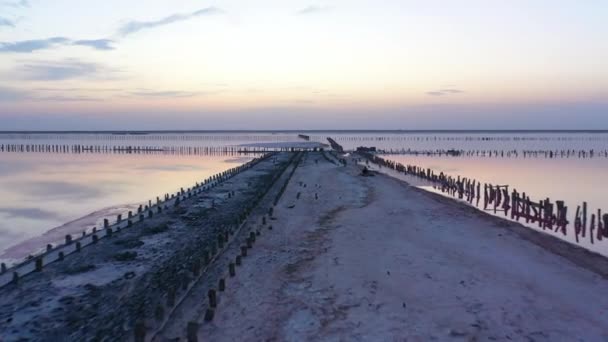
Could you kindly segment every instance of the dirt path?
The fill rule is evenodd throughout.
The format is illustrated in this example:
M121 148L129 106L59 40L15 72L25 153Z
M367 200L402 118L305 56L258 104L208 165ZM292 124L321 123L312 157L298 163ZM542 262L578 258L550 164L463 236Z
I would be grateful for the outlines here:
M228 278L226 291L221 293L214 320L209 323L200 321L199 341L292 341L315 340L419 341L437 340L607 341L608 335L608 284L602 277L521 237L511 229L514 224L474 212L464 206L426 194L388 176L360 177L355 166L339 167L311 154L296 171L275 211L272 231L264 230L233 278Z

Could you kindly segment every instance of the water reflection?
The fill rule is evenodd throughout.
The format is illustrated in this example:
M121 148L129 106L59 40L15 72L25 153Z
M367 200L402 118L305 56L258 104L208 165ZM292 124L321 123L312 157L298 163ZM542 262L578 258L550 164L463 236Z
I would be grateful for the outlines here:
M250 155L237 157L217 155L208 156L88 154L0 153L0 252L0 260L21 259L35 249L44 247L47 243L62 240L65 234L78 233L88 227L99 226L103 218L135 208L139 205L166 193L189 187L212 175L250 160L257 155ZM53 226L58 228L49 231Z
M535 201L548 198L553 202L563 200L568 207L568 236L564 237L560 234L551 234L570 241L574 241L573 223L576 207L584 202L588 203L590 214L601 208L604 213L608 206L608 198L605 194L605 187L601 186L601 182L608 176L608 159L583 159L574 161L565 159L520 159L516 160L502 159L412 156L386 155L382 157L405 165L409 164L432 169L437 173L443 172L454 177L459 176L474 179L480 182L497 185L509 185L509 191L516 189L519 193L524 192ZM587 236L587 240L582 241L578 244L608 256L608 243L602 242L592 245ZM529 225L538 230L538 225Z

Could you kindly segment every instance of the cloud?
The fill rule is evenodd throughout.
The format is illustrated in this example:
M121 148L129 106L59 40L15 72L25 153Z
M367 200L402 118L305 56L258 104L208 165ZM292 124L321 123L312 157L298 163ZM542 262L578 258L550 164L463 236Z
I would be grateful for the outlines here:
M296 14L299 15L305 15L321 13L329 10L331 8L329 7L313 5L306 7L297 11Z
M132 21L128 22L121 27L118 31L119 35L126 36L138 32L142 30L153 28L191 19L200 16L212 15L222 13L224 12L222 10L215 7L210 7L185 14L174 14L155 21Z
M441 92L446 93L454 94L461 93L465 92L459 89L449 88L446 89L442 89Z
M0 6L4 6L16 8L21 8L30 7L30 4L28 0L22 0L18 1L10 1L0 2Z
M4 42L0 43L0 53L5 52L28 53L38 50L47 49L55 47L59 45L64 45L69 42L69 39L62 37L52 37L52 38L37 40L29 40L13 42L8 43Z
M180 91L154 91L144 89L137 91L129 93L134 96L143 97L151 97L156 98L171 97L176 98L187 97L191 97L200 94L196 92Z
M114 42L108 39L86 40L80 40L72 41L71 39L64 37L52 37L52 38L33 40L29 40L13 42L0 42L0 53L31 53L35 51L56 48L62 46L86 46L98 50L110 50L114 49L110 44Z
M88 63L71 60L72 61L54 62L35 62L22 65L19 69L24 78L28 80L61 80L77 78L94 75L99 69L97 65L93 63Z
M5 18L1 17L0 18L0 28L1 26L5 26L14 27L15 26L13 22Z
M25 99L29 98L29 96L28 92L17 89L4 87L0 87L0 102L5 102L16 101Z
M97 50L112 50L115 48L111 45L113 41L109 39L97 39L95 40L78 40L73 42L72 45L79 46L86 46L91 47Z
M50 96L43 95L39 93L28 90L16 89L14 88L0 87L0 103L5 102L12 102L25 100L29 101L44 102L84 102L103 101L99 98L95 98L84 96L72 96L60 95L54 94ZM78 91L76 88L72 91Z
M426 92L427 95L432 96L437 96L435 97L441 96L445 96L449 95L456 94L464 93L464 91L456 88L445 88L440 90L430 91Z

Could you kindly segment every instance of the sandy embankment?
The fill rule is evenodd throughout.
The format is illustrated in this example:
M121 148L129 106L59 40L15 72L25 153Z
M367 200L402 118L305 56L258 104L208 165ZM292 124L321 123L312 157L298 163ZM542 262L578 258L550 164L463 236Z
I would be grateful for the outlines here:
M18 282L0 288L0 341L119 341L132 339L135 324L143 321L149 331L153 330L174 306L169 304L169 293L174 292L173 302L181 300L195 277L199 276L209 256L214 258L219 236L225 236L235 229L240 214L257 202L258 198L289 163L291 156L284 152L264 160L216 186L186 199L178 206L167 207L141 222L115 232L73 254L66 255L64 260L46 265L41 272L35 272L19 278Z
M146 226L119 234L61 263L54 264L0 293L0 340L28 339L83 340L102 335L107 340L130 340L135 319L146 316L147 338L156 341L185 340L187 323L198 323L198 341L290 341L345 340L390 341L466 340L603 341L608 340L607 261L541 235L529 235L523 226L484 214L472 208L410 186L387 176L361 177L357 166L340 167L317 153L307 153L288 184L270 219L267 211L291 170L287 169L226 248L196 281L179 294L176 306L165 307L162 323L154 320L154 308L166 304L164 285L181 287L188 272L181 262L208 245L241 208L249 203L259 182L264 183L275 168L270 161L246 172L170 214L149 221ZM218 293L218 304L213 322L204 322L204 313L208 307L207 290L217 287L220 277L226 280L226 291ZM233 278L228 275L228 263L233 262L251 232L261 232ZM553 252L557 247L566 251L560 256ZM226 198L234 190L237 196Z
M164 337L185 336L186 323L194 319L200 323L199 341L297 341L312 340L423 341L434 340L607 341L608 334L608 284L601 271L606 264L606 259L595 257L594 262L605 264L592 271L552 252L556 245L522 237L520 225L486 215L464 205L421 191L388 176L360 177L356 166L340 167L310 153L295 173L275 211L272 231L265 229L233 279L228 277L226 292L220 293L218 308L212 323L202 322L201 318L184 316L174 319L173 326L183 326L181 335L176 331ZM206 307L205 298L192 299L191 306ZM578 248L569 253L584 253Z

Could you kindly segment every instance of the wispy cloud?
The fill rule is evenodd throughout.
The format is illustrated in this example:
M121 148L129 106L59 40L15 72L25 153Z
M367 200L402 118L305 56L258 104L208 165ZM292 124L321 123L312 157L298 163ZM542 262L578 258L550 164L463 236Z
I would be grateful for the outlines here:
M0 18L0 27L5 26L13 27L15 26L13 22L5 18L1 17Z
M137 91L132 92L128 93L133 96L143 97L160 98L174 98L191 97L201 94L197 92L181 91L156 91L152 90L142 89Z
M314 5L312 5L301 9L296 12L297 15L305 15L321 13L330 10L330 7Z
M81 46L86 46L91 47L98 50L112 50L114 49L113 45L112 47L113 41L109 39L98 39L94 40L78 40L73 42L72 45Z
M72 41L71 39L64 37L52 37L52 38L33 40L28 40L12 42L0 42L0 53L31 53L35 51L56 48L62 46L87 46L99 50L110 50L114 48L111 45L112 41L107 39L89 40L82 40Z
M119 35L125 36L147 29L153 28L170 24L177 22L188 20L196 17L203 16L218 14L223 13L221 9L214 7L210 7L202 9L190 13L184 14L175 14L162 18L158 20L150 21L132 21L128 22L121 27L118 31Z
M0 87L0 102L8 102L17 101L29 98L29 93L26 91L21 90L12 88L4 87Z
M5 102L13 102L27 100L27 101L46 102L81 102L102 101L102 99L78 95L73 96L71 95L58 95L53 93L49 96L41 92L12 88L0 87L0 103Z
M464 93L464 91L460 89L454 88L444 88L438 90L430 91L426 92L427 95L432 96L444 96L456 94Z
M36 40L29 40L13 42L8 43L4 42L0 43L0 52L30 53L37 50L47 49L55 47L59 45L64 45L69 42L69 39L62 37L52 37L52 38Z
M46 81L55 81L80 78L111 78L111 75L119 71L115 69L111 69L96 63L85 62L75 59L66 59L62 61L29 61L22 62L21 66L17 68L16 73L18 78L27 80Z
M30 4L28 0L22 0L18 1L8 1L0 2L0 6L4 6L8 7L19 8L30 7Z

